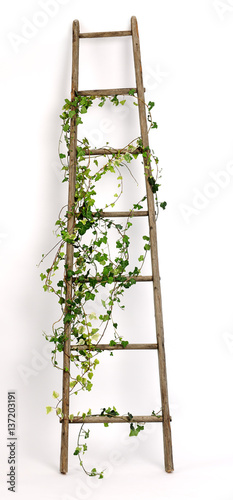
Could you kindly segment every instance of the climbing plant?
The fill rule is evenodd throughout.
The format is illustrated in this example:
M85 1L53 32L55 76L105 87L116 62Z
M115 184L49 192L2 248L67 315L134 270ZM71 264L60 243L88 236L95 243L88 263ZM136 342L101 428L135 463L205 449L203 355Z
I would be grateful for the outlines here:
M70 371L70 395L77 394L81 391L91 391L95 369L99 363L99 355L102 351L97 347L111 324L114 337L109 341L110 347L120 343L124 349L129 342L118 333L118 325L114 318L114 312L116 305L124 310L123 298L125 291L136 283L135 278L140 275L147 254L150 250L150 237L143 234L140 252L137 257L137 265L131 266L129 255L130 239L129 229L132 226L135 212L142 210L146 195L129 208L129 214L124 223L119 223L113 218L104 216L105 210L116 206L123 192L125 170L129 171L134 179L130 168L131 162L140 155L155 165L146 172L149 184L155 196L156 212L157 216L159 208L165 209L166 202L158 202L159 178L158 159L150 148L143 148L142 140L139 136L119 150L113 150L108 143L104 146L104 165L99 161L97 155L91 150L88 138L85 137L77 142L77 153L75 203L72 209L74 220L72 231L67 231L67 222L71 214L66 207L62 208L55 225L58 242L53 249L55 254L51 264L41 276L44 290L56 295L61 308L61 318L53 324L51 335L45 334L45 338L52 344L52 361L54 366L63 370L58 361L58 353L63 351L66 338L65 325L69 323L71 330L71 343L80 348L70 355L71 366ZM100 108L108 101L114 106L124 106L126 99L119 100L118 96L101 97L76 95L72 101L66 99L60 116L62 120L62 135L59 142L59 154L64 174L63 182L69 182L70 132L70 120L75 118L77 126L83 125L83 117L97 99ZM96 197L99 187L107 174L113 175L117 182L117 188L113 190L111 201L103 206L97 206ZM91 476L103 477L103 471L99 472L94 468L90 471L86 471L82 456L87 450L87 441L90 431L85 430L82 423L78 436L77 446L73 454L78 456L80 464L85 472ZM62 408L62 399L55 390L52 394L56 401L54 406L46 406L47 414L54 409L59 418L63 419ZM74 269L68 269L64 247L67 243L74 246ZM124 418L130 425L130 436L136 436L145 426L132 423L133 415L129 412ZM151 111L155 102L146 103L149 130L157 127L157 123L153 121ZM120 415L115 407L102 408L99 415L108 417L111 423L111 417ZM93 311L93 304L101 296L101 304L98 314ZM72 299L66 298L67 286L72 283ZM136 106L139 104L133 89L129 94ZM62 137L65 139L66 153L61 152ZM83 419L92 413L91 408L85 413L79 414ZM42 256L42 262L50 252ZM70 415L71 422L74 415ZM107 421L104 425L109 426Z

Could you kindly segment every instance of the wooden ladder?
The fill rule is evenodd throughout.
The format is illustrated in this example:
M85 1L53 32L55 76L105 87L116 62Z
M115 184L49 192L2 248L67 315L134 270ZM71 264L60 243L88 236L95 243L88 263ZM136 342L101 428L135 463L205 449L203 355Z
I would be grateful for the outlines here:
M157 343L153 344L128 344L126 349L158 349L158 357L162 412L162 416L134 416L132 422L161 422L163 427L164 459L166 472L173 472L173 465L172 446L167 383L166 364L164 344L164 334L160 282L157 243L157 239L154 196L147 178L151 173L151 165L148 157L143 157L145 173L148 211L141 211L136 215L148 217L151 251L151 258L152 276L139 276L134 279L138 281L152 281L154 302ZM131 31L125 31L79 33L79 23L76 19L73 23L72 58L72 80L71 101L78 95L99 96L127 95L131 89L127 88L110 89L78 91L79 62L79 38L115 37L122 36L132 36L136 84L135 92L137 92L141 136L143 148L149 148L149 143L142 71L139 37L137 20L134 15L131 19ZM68 450L69 418L70 362L70 354L71 350L85 349L85 346L70 346L71 330L70 323L65 323L65 335L67 339L64 344L63 361L63 394L62 411L63 415L62 421L61 448L60 472L64 474L68 472ZM68 209L71 214L75 199L76 158L77 136L77 126L75 117L70 120L70 151L69 174ZM74 417L71 423L102 423L109 422L109 418L105 416L86 416L84 420L80 417ZM73 270L73 244L67 244L66 256L67 270ZM130 212L104 212L105 217L128 217ZM110 346L106 344L98 344L98 349L105 350L118 350L123 349L121 345ZM66 301L72 299L72 279L67 282ZM69 216L67 230L72 233L74 225L74 216ZM94 149L94 154L105 155L107 149ZM111 423L124 421L123 417L111 417Z

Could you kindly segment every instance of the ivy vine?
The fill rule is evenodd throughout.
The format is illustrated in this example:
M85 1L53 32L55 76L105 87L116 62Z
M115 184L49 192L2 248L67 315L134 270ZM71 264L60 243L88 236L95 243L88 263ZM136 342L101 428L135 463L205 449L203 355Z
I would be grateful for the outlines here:
M78 345L80 349L70 355L72 369L70 369L70 395L92 390L94 372L99 362L98 356L102 352L98 347L106 332L109 325L112 325L113 336L108 345L113 346L120 344L124 349L128 343L118 332L118 325L113 316L115 306L125 309L122 303L124 292L136 283L135 278L140 275L147 253L150 249L150 239L148 235L142 236L142 249L137 258L139 263L131 268L129 255L130 239L129 230L133 223L134 213L143 209L143 204L146 200L146 195L129 208L130 215L125 220L124 225L116 222L113 218L105 217L103 213L106 209L115 207L123 192L123 174L126 169L132 174L130 164L140 154L155 165L147 175L149 183L154 194L157 216L159 208L165 209L166 202L158 202L159 178L158 159L150 148L144 148L140 136L122 148L114 152L107 142L105 146L104 165L100 164L97 154L92 153L87 137L77 141L77 154L75 200L72 213L75 221L71 233L67 229L67 221L71 214L63 207L55 224L58 241L52 263L46 272L40 274L44 290L55 294L61 307L61 318L53 324L51 335L44 334L46 339L53 344L52 353L52 364L63 371L58 362L58 354L64 350L65 334L65 324L71 325L71 344ZM62 120L62 135L59 142L59 154L64 174L63 182L69 181L70 131L70 120L75 118L77 126L83 125L83 118L95 100L99 100L99 108L109 101L115 106L124 106L126 99L119 100L118 96L101 97L76 95L72 101L66 99L60 116ZM107 174L113 174L117 181L117 188L110 203L104 206L96 206L96 194L100 183ZM85 430L82 422L74 455L78 455L80 464L86 474L103 478L103 471L99 472L94 468L88 472L83 463L82 455L87 451L87 442L90 432ZM49 414L54 409L59 418L63 419L62 408L62 400L57 392L53 390L53 396L56 401L54 406L47 406L46 410ZM67 243L74 246L74 265L72 270L68 269L64 247ZM132 414L128 413L124 418L130 423L130 436L135 436L144 429L144 425L134 424ZM157 123L153 121L151 113L154 103L150 101L147 105L148 130L157 128ZM99 415L108 417L111 423L111 417L120 415L115 407L102 409ZM101 299L102 309L97 315L91 306L100 295L103 290L106 295ZM66 301L66 292L68 283L72 283L72 298ZM133 89L128 93L137 107L138 101ZM67 153L61 152L62 136L65 141ZM81 415L82 419L93 413L90 409ZM41 263L51 252L42 255ZM110 248L114 240L114 251ZM75 415L69 415L71 422ZM56 276L62 272L59 280Z

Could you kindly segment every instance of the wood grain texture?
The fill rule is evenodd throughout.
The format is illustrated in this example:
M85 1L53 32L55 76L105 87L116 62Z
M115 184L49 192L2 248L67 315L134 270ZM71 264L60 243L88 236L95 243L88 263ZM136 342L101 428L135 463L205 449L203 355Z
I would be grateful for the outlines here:
M135 148L134 150L130 151L129 150L124 148L120 149L110 148L111 149L106 148L102 148L96 149L98 148L94 149L87 149L85 150L86 156L91 156L89 155L97 156L110 155L130 153L131 154L138 154L142 153L142 150L139 148Z
M125 281L132 279L133 279L137 282L146 282L153 281L153 277L150 275L146 276L121 276L125 278ZM89 280L94 278L95 279L99 282L107 283L108 278L105 279L101 277L96 276L98 277L89 276L88 278L82 279L82 276L80 276L80 282L88 282ZM120 278L117 276L115 277L113 277L113 281L119 281L120 283ZM79 275L75 275L75 280L78 281L79 277Z
M157 349L157 344L153 344L147 343L149 344L127 344L126 348L119 344L113 346L111 346L108 344L97 344L96 346L92 346L91 348L87 345L71 345L71 351L76 350L76 351L85 350L105 350L109 351L118 350L152 350Z
M123 88L107 89L103 89L85 90L79 91L75 94L77 95L86 96L110 96L121 95L125 95L129 94L129 91L132 90L132 86L131 88ZM133 89L136 94L136 90L134 87Z
M166 472L170 472L174 470L173 462L169 407L166 366L164 342L164 333L162 307L158 255L156 222L155 215L154 196L147 177L151 175L151 166L148 158L143 157L145 170L147 198L149 215L149 224L151 248L151 257L153 281L154 299L156 329L158 348L158 354L161 396L163 413L163 427L164 449L165 468ZM137 20L134 15L131 20L132 37L135 69L138 101L139 116L142 142L144 148L149 146L144 90L143 83L140 47Z
M101 216L101 217L105 217L109 218L113 217L141 217L148 216L148 211L126 211L128 212L120 211L119 212L113 211L115 212L111 211L107 212L108 211L102 211L104 212L100 212Z
M63 380L62 403L62 412L64 416L62 424L61 444L60 467L60 472L64 474L68 472L68 448L69 426L69 402L70 380L70 342L71 330L70 323L66 323L64 327L65 335L67 339L64 343L63 360ZM77 127L76 124L76 119L75 117L71 119L70 128L70 151L69 174L68 203L68 211L72 212L75 200L76 168ZM73 99L78 88L79 45L79 22L75 20L73 24L72 57L72 71L71 94L71 100ZM73 244L67 244L66 251L66 256L67 270L73 270ZM64 315L68 312L67 301L68 300L72 299L72 280L67 280L66 302ZM75 221L74 215L70 215L68 219L67 228L68 233L72 233Z
M132 32L128 30L129 31L114 31L98 32L80 33L79 37L82 38L93 38L112 37L116 37L127 36L131 36Z
M94 416L86 416L83 420L82 416L74 416L74 418L68 422L73 423L107 423L127 423L129 424L131 422L140 423L157 422L162 423L163 421L163 417L161 416L133 416L132 420L129 420L127 416L117 416L113 417L103 416L96 416L92 415ZM59 421L62 422L62 419Z

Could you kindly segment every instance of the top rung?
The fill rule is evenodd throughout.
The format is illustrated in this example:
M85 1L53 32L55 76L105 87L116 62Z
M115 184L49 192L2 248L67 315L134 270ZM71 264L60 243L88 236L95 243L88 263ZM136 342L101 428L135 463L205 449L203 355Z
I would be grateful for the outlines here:
M132 35L132 31L112 31L108 32L99 32L81 33L79 34L79 38L92 38L111 37L130 36Z

